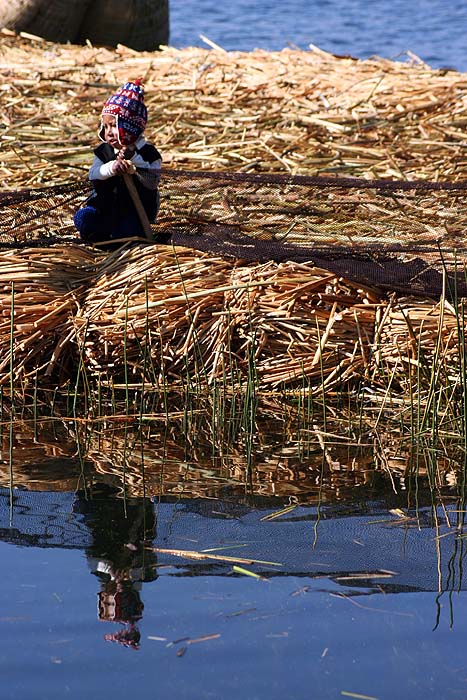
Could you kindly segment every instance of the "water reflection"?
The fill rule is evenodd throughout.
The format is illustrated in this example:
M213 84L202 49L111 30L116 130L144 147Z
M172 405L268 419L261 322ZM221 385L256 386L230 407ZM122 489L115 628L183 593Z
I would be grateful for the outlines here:
M152 581L156 579L155 554L146 547L156 537L156 520L152 502L145 498L128 498L124 500L118 497L119 493L105 484L97 484L86 489L77 492L73 510L80 515L89 531L90 541L85 551L90 571L99 579L100 585L98 596L98 615L100 620L119 623L124 626L115 633L105 635L105 640L114 641L135 649L139 648L140 634L137 623L142 618L144 606L140 596L143 581Z
M273 498L245 497L241 500L150 498L132 497L124 499L108 486L97 482L84 492L32 492L2 488L0 492L0 539L22 546L76 548L85 552L90 572L99 580L99 619L123 623L128 629L114 640L131 638L137 647L137 622L141 619L144 607L140 596L142 584L156 581L159 575L175 577L214 576L234 576L233 564L246 565L264 579L289 576L321 580L322 588L335 591L334 583L341 587L346 595L362 595L362 586L367 594L463 590L466 586L462 565L466 552L463 525L466 510L459 499L446 499L436 505L428 502L429 494L421 492L419 507L408 512L392 507L389 498L351 503L327 503L320 507L294 504Z
M246 437L242 430L229 439L224 434L230 430L226 425L221 436L217 435L201 420L185 430L181 421L155 421L142 429L124 427L118 422L90 426L86 424L56 423L52 432L46 429L39 432L24 423L15 433L12 451L5 433L0 441L0 484L36 490L79 490L86 487L88 479L107 484L122 496L173 496L179 498L241 499L245 496L288 498L294 503L320 504L385 497L395 506L409 508L416 504L420 489L441 491L443 495L461 495L465 468L465 456L461 448L448 445L445 449L415 445L401 437L392 427L378 433L368 430L356 437L340 420L328 425L327 434L315 428L304 430L300 423L289 424L272 413L263 423L258 417L251 435Z
M91 575L97 579L97 618L116 627L103 638L132 649L140 649L145 590L165 580L177 581L205 577L230 579L243 576L242 569L267 580L301 579L295 594L300 595L315 590L354 601L371 596L431 591L438 594L433 611L433 629L439 625L444 595L449 597L450 625L454 625L453 593L466 589L463 562L465 558L463 464L451 454L404 450L389 436L354 445L324 439L319 434L304 441L269 433L259 434L253 456L231 444L228 453L218 455L203 433L190 443L181 439L178 429L151 427L151 435L109 424L105 431L74 433L65 426L51 434L16 433L12 452L4 442L0 472L0 540L22 546L78 549L84 552Z

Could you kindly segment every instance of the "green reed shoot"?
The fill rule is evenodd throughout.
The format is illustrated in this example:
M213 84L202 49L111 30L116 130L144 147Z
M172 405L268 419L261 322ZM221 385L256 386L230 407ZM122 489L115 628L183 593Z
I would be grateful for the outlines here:
M123 354L124 376L125 398L125 413L127 417L130 413L129 400L129 388L128 365L128 350L127 346L128 340L128 307L129 301L128 296L126 296L125 303L125 317L124 321L123 342Z
M91 394L85 371L84 357L85 347L87 336L89 321L87 318L83 339L80 345L79 352L78 368L76 375L72 407L72 413L73 417L77 417L78 413L77 409L78 403L79 389L82 376L83 378L83 394L85 402L84 411L86 415L88 398Z
M9 434L9 471L10 507L10 523L12 522L13 512L13 435L13 426L15 415L14 379L14 327L15 305L15 286L13 281L11 287L10 327L10 337L9 341L10 357L9 373L10 385L10 400L11 404L10 411Z
M33 406L33 422L34 438L37 442L37 423L38 413L37 409L38 393L38 372L36 368L34 375L34 383Z

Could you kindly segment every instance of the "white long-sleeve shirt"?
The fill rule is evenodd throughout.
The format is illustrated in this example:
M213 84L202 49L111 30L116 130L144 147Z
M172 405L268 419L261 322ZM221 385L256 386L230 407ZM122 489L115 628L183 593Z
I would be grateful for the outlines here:
M146 162L139 152L145 145L150 145L141 135L135 143L136 148L130 160L137 169L136 176L147 189L157 189L160 180L161 158L151 162ZM104 162L95 154L94 159L89 171L89 180L105 180L114 176L113 168L115 161ZM119 153L119 149L114 149L115 155Z

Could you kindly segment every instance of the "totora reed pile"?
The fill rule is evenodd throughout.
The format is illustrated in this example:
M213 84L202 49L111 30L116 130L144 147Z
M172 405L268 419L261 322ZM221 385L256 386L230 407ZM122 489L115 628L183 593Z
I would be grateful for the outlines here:
M314 393L364 385L384 397L391 391L406 393L423 386L429 396L437 379L453 393L463 387L464 347L464 316L462 300L400 297L341 278L310 263L248 263L180 247L141 244L107 253L72 242L50 247L0 251L0 382L5 389L33 382L66 381L79 366L89 377L152 386L221 381L236 391L252 379L262 390L303 387ZM2 191L56 184L86 177L101 107L109 92L129 78L143 77L150 118L146 136L160 148L167 168L404 179L463 181L467 160L467 77L452 70L433 70L411 54L397 62L376 58L365 61L331 55L318 49L244 53L194 48L140 54L127 48L61 46L4 30L0 35L0 141L0 179Z

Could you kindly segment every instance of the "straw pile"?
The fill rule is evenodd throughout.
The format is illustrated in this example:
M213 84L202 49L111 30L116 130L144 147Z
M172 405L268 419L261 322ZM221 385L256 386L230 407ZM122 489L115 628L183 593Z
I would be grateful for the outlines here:
M12 369L17 379L32 377L38 370L46 375L53 375L62 358L84 356L89 373L122 377L126 373L133 382L176 382L179 377L201 376L210 383L225 376L246 376L254 358L256 377L262 387L311 379L319 384L321 378L354 376L364 361L365 349L373 333L374 307L378 300L370 291L337 281L334 277L312 266L292 263L255 265L238 264L182 248L144 246L116 252L110 255L92 253L84 247L72 244L67 246L5 253L0 257L1 313L0 339L3 361L0 367L0 381L7 385ZM12 308L14 312L13 337L10 322ZM12 363L9 346L14 343Z
M108 254L93 252L83 246L74 244L42 250L30 249L0 255L0 344L1 350L0 383L7 386L14 375L15 384L31 382L37 373L56 378L60 371L69 370L82 358L89 376L99 377L99 381L124 381L148 388L191 382L212 383L217 379L234 392L251 381L260 388L305 386L311 391L322 392L362 378L378 386L391 374L393 383L409 382L423 359L425 366L435 355L442 356L445 372L459 364L456 312L447 302L440 304L392 300L383 302L373 290L337 278L309 264L287 262L258 265L229 261L183 248L140 246Z
M156 53L138 53L122 46L117 49L56 45L45 41L16 36L5 30L0 35L0 69L2 76L0 103L2 184L6 189L65 180L86 173L90 159L90 147L95 143L99 112L109 92L131 77L143 77L150 119L146 134L160 148L166 165L196 169L277 171L311 175L333 173L382 178L411 179L463 179L466 165L467 77L454 71L433 70L410 55L405 63L379 59L363 61L336 57L313 47L310 51L285 49L274 54L258 50L248 53L192 48L181 50L166 48Z
M434 71L412 56L403 64L380 59L364 61L335 57L320 50L240 53L190 48L180 51L168 48L158 53L138 53L126 48L60 46L3 30L0 39L1 187L9 190L84 177L88 169L100 109L109 92L126 80L140 75L145 82L150 121L146 134L162 151L165 165L178 168L351 175L372 178L462 179L466 164L467 78L453 71ZM3 253L0 257L0 313L1 383L42 373L54 376L61 365L82 355L91 373L128 372L140 382L142 374L150 382L196 374L212 381L233 369L246 377L252 366L261 387L307 382L314 389L331 388L359 376L379 382L384 372L395 363L398 375L418 362L420 351L433 356L433 338L441 337L446 368L456 358L455 309L429 302L389 301L377 293L308 265L284 264L247 265L183 249L141 247L108 255L71 245L31 252ZM415 323L406 323L409 309ZM14 306L14 325L9 322Z

